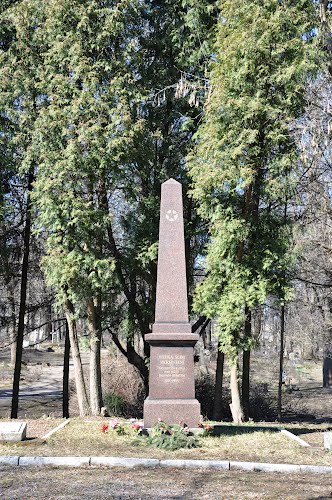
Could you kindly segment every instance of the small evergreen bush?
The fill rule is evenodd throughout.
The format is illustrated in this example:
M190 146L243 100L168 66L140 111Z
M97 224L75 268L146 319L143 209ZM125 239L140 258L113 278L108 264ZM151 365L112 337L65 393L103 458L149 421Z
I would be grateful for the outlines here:
M124 411L126 406L126 402L123 396L120 395L115 393L109 393L104 396L104 403L109 415L122 416L123 416Z
M148 444L151 446L162 449L175 450L182 448L191 448L200 447L200 443L197 437L191 433L189 428L185 425L169 425L162 421L159 421L151 430L148 439Z

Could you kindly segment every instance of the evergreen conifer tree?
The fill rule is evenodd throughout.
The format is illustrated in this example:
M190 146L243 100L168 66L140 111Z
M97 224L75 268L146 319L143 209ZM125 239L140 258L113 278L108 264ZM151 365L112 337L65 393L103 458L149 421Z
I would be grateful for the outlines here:
M305 80L315 73L314 4L309 0L292 1L262 0L218 1L220 15L209 77L212 93L205 106L205 116L196 136L197 144L190 161L190 173L193 183L193 195L199 206L199 213L208 223L211 239L206 251L206 276L196 290L195 309L211 318L216 318L221 347L231 361L232 414L234 421L239 422L243 419L238 383L238 355L240 350L249 350L252 342L249 325L252 308L264 302L268 294L274 294L284 301L289 293L288 279L290 228L283 215L283 208L291 189L298 152L292 134L292 122L303 113Z
M80 1L54 0L48 3L47 18L43 27L48 49L44 54L42 86L48 105L40 115L34 131L34 148L39 154L40 159L34 197L40 230L46 233L46 255L42 263L49 283L56 290L58 299L66 310L71 338L75 338L73 314L86 315L90 338L90 408L93 415L98 415L102 406L100 350L102 334L103 307L114 295L114 259L107 241L107 235L112 224L112 215L110 199L121 181L119 175L120 167L124 153L139 123L132 122L128 110L128 102L132 98L126 90L130 76L127 66L135 49L134 43L128 36L131 26L130 16L136 10L135 2L108 2L104 4L90 0Z
M37 164L31 144L34 127L39 111L44 105L44 100L39 91L41 56L44 44L40 29L43 18L43 2L36 0L26 0L19 2L5 1L1 7L1 29L3 36L0 48L0 77L1 149L3 149L1 177L8 192L1 191L2 214L7 211L9 219L22 226L22 263L20 271L20 298L16 337L12 340L16 345L16 350L11 417L17 418L23 339L25 323L29 260L31 233L31 197ZM12 191L13 185L20 182L23 188ZM21 214L17 214L17 201L21 206Z

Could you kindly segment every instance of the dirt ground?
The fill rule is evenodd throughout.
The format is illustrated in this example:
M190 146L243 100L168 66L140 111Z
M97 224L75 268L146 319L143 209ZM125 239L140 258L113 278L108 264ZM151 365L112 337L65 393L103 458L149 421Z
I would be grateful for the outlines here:
M62 417L62 387L63 365L63 353L61 348L52 352L48 352L47 347L41 350L27 349L23 350L23 361L21 375L19 405L19 418L29 419L45 417L50 417L57 418ZM12 388L12 382L13 370L9 363L9 352L0 351L0 418L10 418ZM74 396L70 402L70 413L74 415L78 412L76 399ZM89 354L84 352L82 355L83 367L88 367ZM72 361L70 364L70 378L72 381L74 377Z
M266 473L227 472L210 470L162 469L158 468L125 470L121 469L89 468L70 469L58 468L40 468L33 467L25 469L4 468L0 470L0 499L37 499L41 498L58 500L67 499L112 499L125 500L129 499L140 500L160 500L164 499L185 500L205 499L210 500L274 499L281 500L286 499L319 500L332 498L332 482L329 475L299 474L290 474L284 475L277 473L272 474Z
M29 349L24 350L23 357L24 364L22 368L21 389L19 404L19 418L62 417L62 375L63 353L61 348L49 353L46 346L40 351ZM283 401L286 416L293 415L295 421L332 421L332 388L322 388L322 366L320 362L308 361L299 361L295 362L285 361L285 370L291 383L291 387L285 386ZM278 376L278 357L269 357L253 352L251 364L251 384L261 386L267 385L272 392L276 392ZM9 365L9 352L0 351L0 418L8 418L10 414L12 377L13 370ZM77 403L74 396L70 402L70 415L77 415ZM82 352L83 367L88 370L89 352ZM224 379L225 395L228 389L228 370L226 361ZM72 382L74 377L72 364L69 371ZM208 370L211 374L215 369L213 361ZM107 356L107 351L103 350L103 357Z
M84 468L75 469L53 468L22 468L1 467L0 472L0 499L98 499L102 498L127 499L242 499L299 499L307 500L332 499L332 480L330 474L288 474L230 471L171 469L128 469ZM307 362L299 366L290 366L289 372L293 371L293 386L290 393L285 393L285 401L298 416L298 423L287 426L310 444L313 448L304 448L280 435L263 433L224 436L221 449L213 437L207 449L196 449L197 456L189 456L190 449L182 458L208 458L296 463L331 464L331 456L322 449L322 432L331 425L332 389L322 389L321 384L321 367L319 363ZM28 438L42 437L45 433L57 426L62 415L62 352L39 352L25 351L24 356L25 363L22 373L19 418L28 422ZM78 455L154 456L157 452L143 447L130 448L124 443L108 442L109 437L101 435L99 427L103 418L91 423L96 429L82 437L83 429L75 431L71 423L44 444L38 443L21 447L1 445L1 455L63 455L72 454L73 443ZM10 412L12 372L4 353L0 353L0 418L8 418ZM276 380L277 364L263 357L253 357L252 381L259 384L270 383ZM163 451L163 458L180 458L184 454L180 450L169 456ZM77 414L76 398L71 399L71 415ZM227 386L227 370L224 377Z

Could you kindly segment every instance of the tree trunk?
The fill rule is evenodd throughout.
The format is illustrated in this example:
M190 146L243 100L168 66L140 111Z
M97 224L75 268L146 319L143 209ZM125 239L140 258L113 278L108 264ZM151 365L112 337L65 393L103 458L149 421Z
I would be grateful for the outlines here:
M54 329L54 324L52 321L52 307L51 303L48 303L46 307L46 312L45 316L47 323L46 322L45 334L45 338L47 338L51 337L53 343L53 340L52 333Z
M250 357L251 351L247 350L243 351L243 355L242 386L242 400L244 416L244 420L248 421L250 412L250 396L249 398L250 390Z
M145 341L145 334L150 331L149 324L143 314L140 306L136 299L135 295L129 288L126 281L122 266L122 257L120 252L117 247L113 233L112 227L109 223L108 228L108 237L110 248L115 260L115 270L117 275L123 292L128 302L129 313L132 318L136 318L137 322L143 341L145 358L150 358L150 344ZM143 379L145 376L144 371L141 372L141 368L137 366ZM106 203L106 192L105 195L105 205ZM129 363L130 361L128 357Z
M16 332L13 328L13 330L11 330L10 340L11 346L11 361L10 363L12 367L15 367L16 359L17 346L16 337Z
M67 299L65 306L65 313L67 321L70 341L70 346L72 354L74 369L76 388L77 395L79 408L80 416L84 416L89 415L90 411L86 389L84 378L83 369L80 355L78 342L76 321L74 319L74 308L72 303Z
M259 342L260 340L261 333L262 329L262 307L261 305L257 307L256 306L255 311L253 316L252 327L252 334L255 339L255 342Z
M199 332L200 337L201 337L203 342L203 346L204 350L210 350L210 344L208 347L206 339L207 331L208 327L211 326L211 321L210 319L206 319Z
M122 354L125 356L129 363L136 367L142 380L144 384L144 389L147 397L149 390L149 370L147 366L143 357L139 355L132 344L132 339L126 338L126 348L124 348L119 339L117 334L109 330L110 333L115 344Z
M63 377L63 398L62 402L63 414L63 418L69 418L69 372L70 350L70 344L69 333L68 322L66 322L65 344L64 349Z
M284 351L284 342L285 320L285 307L283 304L281 307L281 317L280 338L280 342L279 365L279 370L278 393L278 408L277 406L278 421L282 421L282 391L283 373Z
M134 348L130 339L127 339L126 348L127 346L126 352L126 356L129 362L137 368L143 381L145 393L147 397L149 390L149 370L145 363L144 359L138 355Z
M19 391L19 385L21 373L22 351L23 347L24 323L26 308L27 285L28 273L31 227L31 197L32 185L34 178L34 169L31 167L28 174L27 198L26 211L26 218L24 232L23 255L21 278L19 314L16 341L16 350L14 374L11 411L11 418L17 418L18 411Z
M90 335L90 406L92 415L96 416L100 415L100 410L103 405L102 400L101 375L101 358L100 354L101 346L101 329L99 325L100 321L96 314L96 306L91 298L88 303L88 323Z
M210 321L206 328L205 343L205 349L211 350L212 345L211 338L211 333L212 325L211 321Z
M213 414L213 418L216 422L222 420L222 389L223 381L224 359L224 353L220 349L218 344L218 353L217 360L216 375L215 390L214 399Z
M244 414L244 417L246 421L249 419L250 407L250 348L246 348L248 349L243 351L242 377L242 402ZM252 315L250 309L246 306L245 310L245 314L246 318L245 320L244 331L245 339L249 340L252 336Z
M15 367L16 357L16 351L17 347L16 336L16 316L15 299L15 295L14 290L10 286L9 295L10 293L9 298L11 306L11 321L10 340L11 346L10 344L11 352L11 366Z
M118 248L114 237L112 225L110 223L107 228L108 240L109 247L113 255L115 262L115 271L118 277L121 288L128 302L129 313L132 318L136 318L143 343L144 358L136 351L131 341L127 342L127 350L124 349L116 334L111 332L112 337L116 345L123 354L127 357L128 361L138 369L145 386L146 394L148 394L148 377L149 371L147 367L146 361L150 356L150 344L145 341L145 334L150 331L149 324L142 313L142 309L136 299L135 295L128 286L122 262L123 261L121 253ZM108 210L107 192L104 185L101 189L102 198L101 205L107 212ZM153 295L155 295L155 286L154 291Z
M243 412L241 404L239 385L238 363L238 359L231 364L230 370L230 379L231 397L231 401L230 408L233 420L234 423L239 424L243 422Z
M331 388L332 386L332 358L325 355L323 361L323 388ZM331 356L331 354L328 355Z

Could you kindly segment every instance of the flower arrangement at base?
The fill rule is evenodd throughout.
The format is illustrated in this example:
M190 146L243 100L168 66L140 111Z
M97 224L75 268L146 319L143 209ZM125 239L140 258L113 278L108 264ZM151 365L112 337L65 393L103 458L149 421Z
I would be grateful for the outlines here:
M119 435L125 435L126 433L126 425L125 423L120 421L116 416L109 421L109 427L113 430Z
M125 421L121 421L118 417L112 417L109 421L109 423L103 423L101 427L101 433L108 433L111 429L111 431L115 431L116 434L121 435L127 435L129 436L133 434L138 435L142 434L143 428L144 428L143 423L138 421L135 419L130 419L129 423Z
M179 425L170 425L160 420L153 426L148 437L148 444L155 447L163 449L174 450L182 448L189 448L200 447L200 443L196 436L192 433L186 424L181 422Z
M106 433L108 431L108 427L109 428L107 423L103 423L101 427L101 431L102 433Z
M135 434L139 435L142 434L143 428L144 427L142 423L136 421L131 423L131 428Z
M214 428L214 426L206 422L200 422L198 425L198 427L202 429L200 436L205 437L206 437L213 434Z

